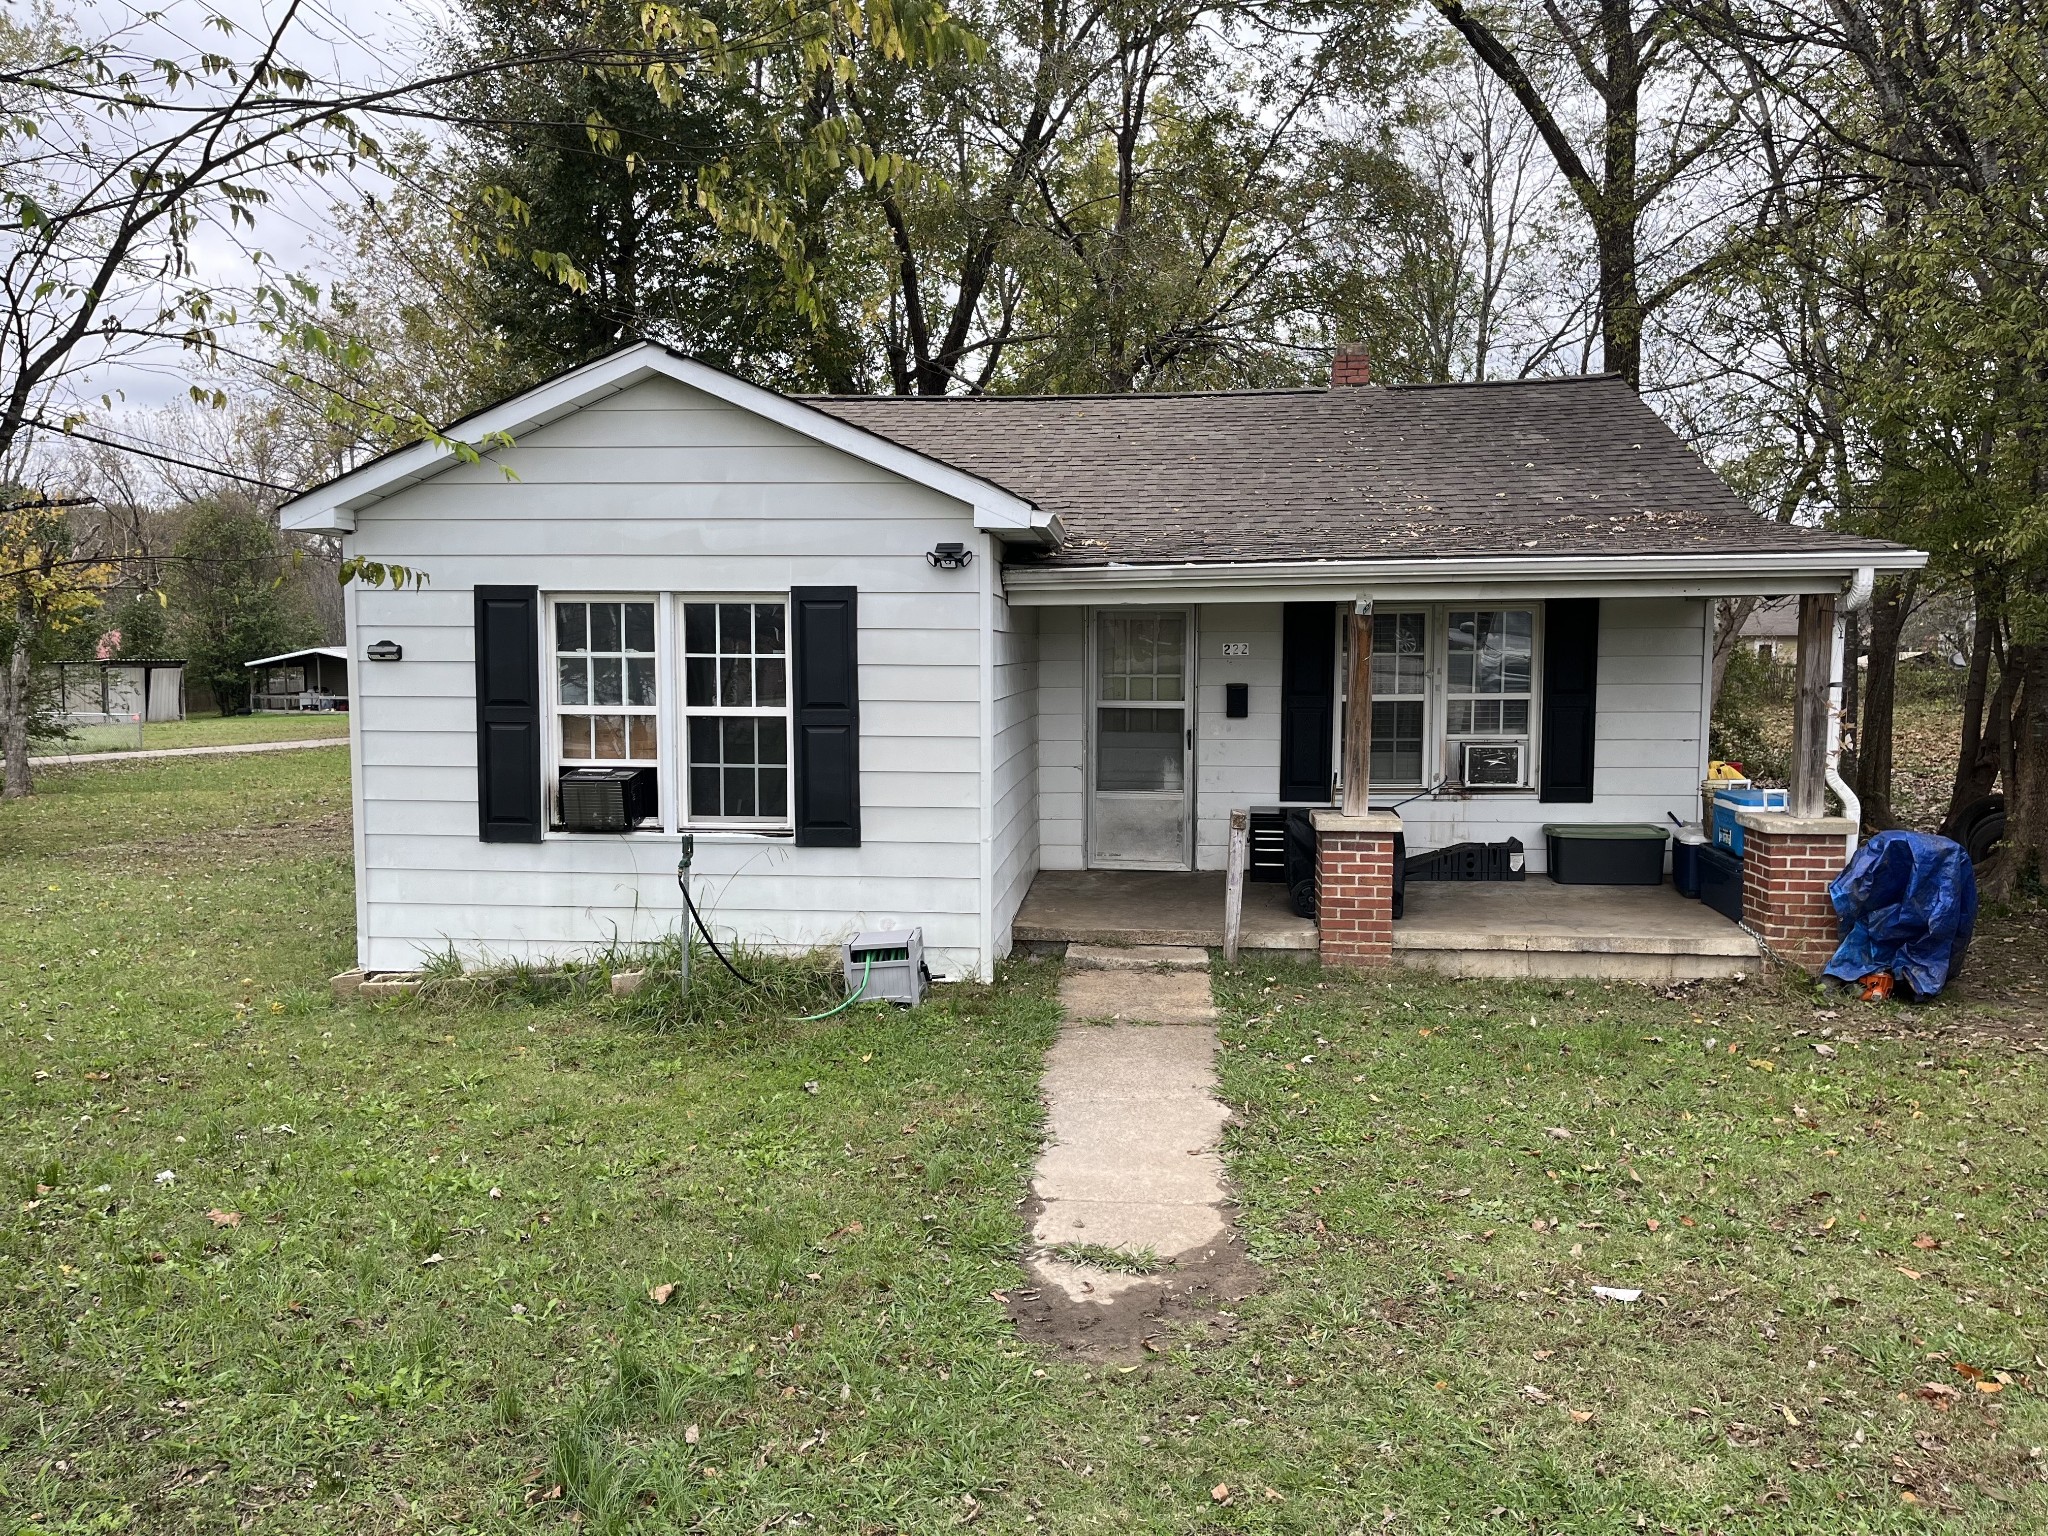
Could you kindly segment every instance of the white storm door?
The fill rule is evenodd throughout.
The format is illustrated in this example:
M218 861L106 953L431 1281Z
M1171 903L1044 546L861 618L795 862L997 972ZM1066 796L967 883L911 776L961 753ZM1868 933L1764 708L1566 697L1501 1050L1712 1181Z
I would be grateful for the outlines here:
M1190 868L1192 786L1192 616L1185 610L1099 610L1094 619L1090 733L1090 867Z

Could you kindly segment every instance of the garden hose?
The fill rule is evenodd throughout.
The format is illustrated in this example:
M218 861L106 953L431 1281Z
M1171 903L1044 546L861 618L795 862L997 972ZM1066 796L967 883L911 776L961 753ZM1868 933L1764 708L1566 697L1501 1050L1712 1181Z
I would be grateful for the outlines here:
M710 933L690 896L687 881L687 864L679 864L677 879L686 908L711 951L729 973L744 986L757 989L758 984L738 971L720 948ZM687 945L688 936L686 931L685 940Z
M849 1007L861 997L868 983L873 961L872 953L863 957L863 971L859 985L844 999L834 1007L818 1014L800 1017L796 1022L817 1022L831 1017Z

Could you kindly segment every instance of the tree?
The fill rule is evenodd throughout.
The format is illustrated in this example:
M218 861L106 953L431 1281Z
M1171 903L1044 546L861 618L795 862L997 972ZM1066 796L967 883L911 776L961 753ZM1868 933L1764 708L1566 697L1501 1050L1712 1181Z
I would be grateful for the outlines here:
M2010 10L1862 0L1764 0L1723 14L1714 25L1756 79L1770 79L1799 135L1775 161L1771 197L1785 211L1774 227L1772 282L1802 285L1828 319L1829 349L1794 358L1833 423L1835 519L1848 526L1915 542L1932 551L1937 579L1970 593L1976 626L1952 812L2002 780L2008 800L2008 857L1986 883L1996 892L2038 870L2048 839L2048 466L2048 378L2037 361L2048 314L2048 47L2037 20ZM1876 805L1888 798L1888 703L1875 668L1866 701L1862 765ZM1872 656L1894 648L1910 594L1876 612Z
M113 566L76 557L65 501L17 491L0 491L0 622L0 649L7 661L0 673L0 753L6 758L0 798L13 799L33 793L29 749L34 700L34 666L49 638L85 622L101 605L101 592L116 576Z
M1686 256L1683 220L1676 232L1654 230L1651 209L1704 182L1703 173L1736 123L1735 105L1689 50L1697 32L1680 0L1581 0L1575 6L1546 0L1540 18L1510 3L1478 9L1461 0L1430 1L1519 104L1588 222L1596 271L1602 366L1640 386L1646 326L1654 314L1713 270L1713 259ZM1579 94L1592 98L1594 123L1587 135L1575 132ZM1643 249L1649 234L1662 235L1662 249Z
M308 643L318 637L307 615L293 602L287 584L291 561L267 516L207 501L190 508L174 552L175 563L171 585L177 636L193 679L209 686L222 715L238 713L245 707L250 683L246 662Z

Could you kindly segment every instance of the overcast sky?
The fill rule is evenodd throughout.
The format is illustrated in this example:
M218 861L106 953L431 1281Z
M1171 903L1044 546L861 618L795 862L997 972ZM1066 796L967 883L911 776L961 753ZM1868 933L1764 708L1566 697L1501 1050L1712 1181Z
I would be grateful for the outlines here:
M289 54L293 62L331 80L353 84L401 78L418 65L430 29L446 14L441 0L301 0ZM88 39L130 27L130 50L143 55L189 56L201 44L239 58L248 56L287 7L258 0L177 0L145 7L108 0L86 0L73 13L78 31ZM336 201L349 195L352 183L337 177L311 177L271 185L272 203L258 212L255 233L240 236L279 270L325 279L335 275L321 245ZM133 422L140 412L184 399L193 375L183 354L173 349L159 356L107 367L78 392L87 399L110 393L116 397L116 414ZM193 255L201 277L227 290L247 290L257 275L245 252L217 230L205 229L194 242ZM229 42L204 24L209 15L225 16L246 31ZM147 21L146 11L161 13L161 23Z

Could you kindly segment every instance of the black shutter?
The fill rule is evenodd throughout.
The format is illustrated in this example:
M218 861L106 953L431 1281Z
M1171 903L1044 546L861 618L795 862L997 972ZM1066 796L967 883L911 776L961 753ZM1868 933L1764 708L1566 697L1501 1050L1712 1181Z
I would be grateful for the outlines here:
M539 842L543 831L538 593L535 587L478 586L474 595L480 840L492 842Z
M857 593L852 587L810 587L791 590L793 679L792 694L795 758L795 841L799 846L852 847L860 846Z
M1594 799L1595 750L1599 629L1598 599L1556 599L1545 604L1540 799L1545 802L1588 803Z
M1332 795L1332 735L1335 703L1334 680L1337 606L1327 603L1291 603L1284 605L1282 649L1281 747L1279 797L1282 801L1328 803Z

